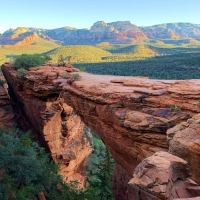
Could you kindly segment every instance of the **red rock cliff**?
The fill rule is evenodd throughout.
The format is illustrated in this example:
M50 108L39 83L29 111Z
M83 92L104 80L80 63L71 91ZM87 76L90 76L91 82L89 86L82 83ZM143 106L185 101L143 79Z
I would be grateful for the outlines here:
M4 74L8 82L11 92L13 98L20 108L24 114L23 120L27 120L34 132L38 133L38 137L41 143L48 148L54 161L60 165L60 172L64 177L66 181L75 180L79 180L80 183L84 185L85 181L83 166L85 160L90 154L92 149L91 144L91 138L83 133L84 125L79 116L74 112L73 108L69 106L64 102L63 98L59 97L59 93L54 92L52 89L50 93L45 93L45 88L37 88L37 83L30 81L27 86L23 85L23 81L17 77L15 69L13 71L9 64L9 67L4 70ZM47 70L46 74L48 78L45 83L46 75L42 76L40 80L48 85L49 80L51 82L54 77L54 73L49 73ZM30 90L34 90L38 92L38 96ZM25 123L18 122L23 126ZM36 76L32 77L36 81ZM69 70L73 70L73 68L69 68ZM34 84L31 86L31 82Z
M23 109L34 128L41 134L49 147L55 162L61 162L61 168L67 177L70 170L78 172L78 167L89 154L90 148L88 140L81 133L83 126L79 117L72 114L72 108L77 112L85 124L93 130L99 135L114 158L116 163L113 175L113 189L116 200L126 200L127 184L133 176L136 166L146 158L152 155L158 151L168 151L169 147L166 134L167 130L187 120L199 112L197 104L200 98L200 94L199 90L200 80L179 81L173 80L153 80L143 77L119 77L103 75L94 75L82 72L78 72L82 77L80 81L70 82L65 79L67 68L63 67L49 66L43 66L36 68L30 69L23 81L16 77L16 73L11 64L5 64L2 68L8 82L18 99L23 105ZM192 166L192 162L183 157L189 164L193 178L199 183L199 175ZM70 167L69 160L76 164L78 159L80 161L75 167ZM195 152L199 155L199 146L195 145ZM173 146L169 152L175 152ZM195 162L200 162L198 155ZM74 138L78 135L78 143Z
M14 112L12 106L12 100L9 96L6 89L7 84L3 84L3 82L2 83L0 86L0 127L4 127L11 128L13 125L15 121L14 118ZM5 80L3 76L0 76L0 80L2 81L4 81Z

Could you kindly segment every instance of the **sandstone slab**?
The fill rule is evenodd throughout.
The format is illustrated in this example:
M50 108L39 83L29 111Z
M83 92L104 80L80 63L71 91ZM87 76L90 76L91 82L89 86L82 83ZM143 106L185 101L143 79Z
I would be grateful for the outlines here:
M152 80L145 77L120 77L105 75L94 75L84 72L78 72L82 79L73 82L65 81L63 75L66 74L66 76L75 74L77 70L69 73L65 67L51 66L47 65L30 69L26 75L24 81L18 78L12 63L7 63L2 66L3 71L11 89L15 95L17 100L23 104L23 111L27 116L32 125L44 139L47 145L51 150L53 159L57 162L61 163L61 171L72 177L73 170L78 169L82 162L89 154L89 138L84 139L81 131L83 128L82 121L89 127L98 134L112 155L115 160L116 165L114 175L118 175L114 179L114 183L113 187L116 200L122 200L126 199L127 184L135 170L136 166L146 158L152 155L158 151L168 151L169 146L166 133L171 128L186 121L199 112L197 104L200 97L198 90L200 80L194 80L181 81L173 80ZM166 183L166 176L157 176L158 182L163 184L155 186L154 190L157 195L163 196L166 188L162 185ZM140 187L150 187L155 182L145 176L145 184ZM194 152L198 152L198 139L189 147ZM79 154L80 158L78 163L74 168L67 162L76 163ZM186 159L189 164L189 168L192 168L192 163L195 159L191 156L191 163ZM198 176L200 172L195 173L192 169L192 177ZM75 110L79 116L74 116L72 110ZM198 126L195 131L199 133ZM76 134L79 139L74 139ZM144 198L147 191L145 189L144 194ZM170 132L171 138L174 133ZM84 152L87 152L83 158Z

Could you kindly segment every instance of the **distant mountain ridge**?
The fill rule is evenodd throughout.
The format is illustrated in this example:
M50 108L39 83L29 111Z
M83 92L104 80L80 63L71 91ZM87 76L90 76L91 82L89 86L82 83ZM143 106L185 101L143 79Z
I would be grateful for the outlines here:
M19 27L16 29L10 29L6 31L2 34L0 34L0 45L4 45L15 44L21 41L26 41L26 37L29 37L33 35L42 38L46 40L53 40L60 44L64 45L69 44L94 44L102 42L119 43L123 43L132 44L150 39L184 39L189 38L196 39L200 39L200 24L184 23L172 23L162 24L151 26L137 26L133 24L129 21L119 21L110 23L106 23L103 21L98 21L93 24L90 29L75 29L77 28L67 26L62 28L50 29Z

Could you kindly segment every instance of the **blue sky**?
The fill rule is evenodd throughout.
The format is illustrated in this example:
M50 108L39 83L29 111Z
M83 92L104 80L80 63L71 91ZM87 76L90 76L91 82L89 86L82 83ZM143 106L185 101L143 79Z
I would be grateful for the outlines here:
M77 28L89 28L97 21L104 21L107 23L117 21L125 21L129 20L132 23L139 26L143 26L174 22L188 22L200 24L200 0L103 0L99 1L95 0L0 0L0 34L10 28L25 27L32 27L53 29L65 26L71 26Z

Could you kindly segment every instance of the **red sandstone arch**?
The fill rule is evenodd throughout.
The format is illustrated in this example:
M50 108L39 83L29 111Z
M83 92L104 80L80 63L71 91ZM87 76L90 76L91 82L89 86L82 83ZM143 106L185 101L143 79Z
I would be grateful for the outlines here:
M83 129L84 125L82 121L99 135L114 158L116 164L114 172L114 183L113 188L116 200L122 200L127 198L127 185L133 176L136 166L146 158L159 151L169 151L169 145L166 132L168 130L168 139L170 139L170 151L187 160L191 170L193 180L200 184L200 168L197 163L200 163L200 136L199 132L200 128L200 119L194 116L199 112L197 104L200 97L200 80L177 81L175 80L152 80L145 77L121 77L102 75L96 75L80 72L81 80L69 84L66 79L62 78L66 71L77 71L72 68L52 66L43 66L31 69L27 74L25 80L17 79L16 72L12 67L12 63L2 65L2 70L16 101L21 102L21 108L26 115L31 125L43 138L50 150L54 161L60 164L61 168L61 173L70 179L80 179L84 183L84 177L81 171L81 165L90 153L90 146L88 138L84 138ZM187 128L189 132L193 131L193 136L185 141ZM79 115L73 114L73 108ZM186 127L180 131L182 125ZM184 150L184 155L179 152ZM176 125L180 127L172 129ZM193 116L193 120L190 124L191 118ZM176 139L176 134L180 135ZM192 163L196 163L194 168ZM181 108L177 110L173 108Z

